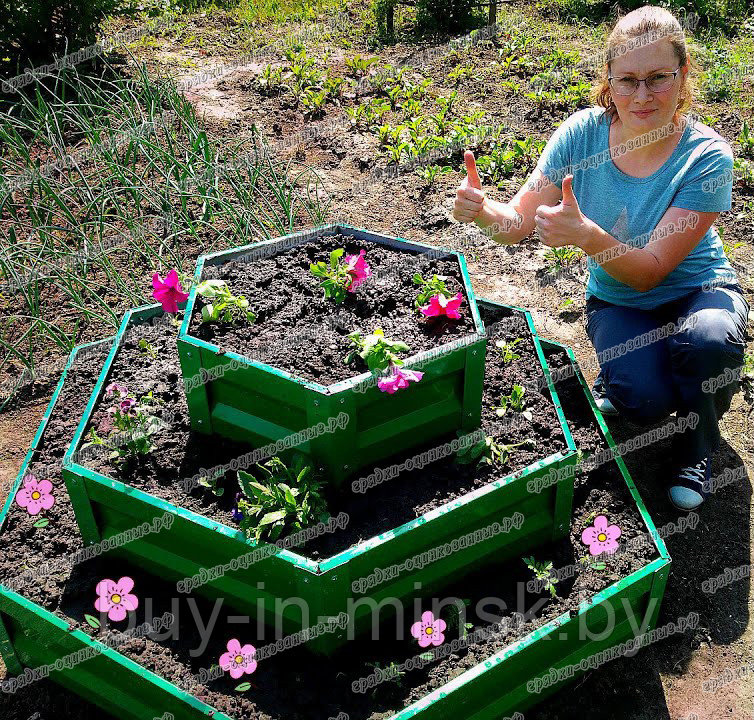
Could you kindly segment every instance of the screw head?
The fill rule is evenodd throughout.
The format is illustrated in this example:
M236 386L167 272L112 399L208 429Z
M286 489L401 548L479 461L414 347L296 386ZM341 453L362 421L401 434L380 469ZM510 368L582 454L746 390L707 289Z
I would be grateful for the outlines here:
M192 352L190 351L188 351L187 354L188 357L192 357Z
M200 425L203 424L203 420L200 419L196 422Z
M344 470L348 470L349 469L349 465L344 465L343 468Z
M319 402L318 400L314 400L314 403L313 403L315 407L318 407L319 406Z

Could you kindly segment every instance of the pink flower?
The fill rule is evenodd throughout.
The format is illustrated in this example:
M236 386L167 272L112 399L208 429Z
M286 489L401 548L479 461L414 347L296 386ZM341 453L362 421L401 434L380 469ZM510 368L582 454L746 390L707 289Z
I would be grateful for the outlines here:
M618 547L617 539L621 534L620 528L616 525L609 525L606 516L600 515L595 518L594 526L587 527L582 533L581 539L583 543L588 544L591 555L597 555L603 552L610 554L614 553Z
M55 500L51 493L53 486L51 482L45 479L40 481L32 474L28 474L24 477L23 486L16 494L16 501L19 506L26 509L30 515L38 515L42 509L47 510L51 508L54 504Z
M116 382L112 382L107 386L105 391L108 397L112 397L114 393L124 396L128 395L128 389L124 386Z
M176 270L172 269L166 277L164 282L160 280L157 272L154 273L152 281L154 289L152 297L162 304L163 310L168 313L174 313L178 311L178 304L186 301L188 297L188 293L183 292Z
M348 292L355 292L356 288L366 279L373 274L365 259L365 250L361 249L359 255L346 255L345 258L347 265L347 270L352 278L348 288Z
M219 662L221 667L224 671L230 671L231 678L236 679L241 677L245 674L250 674L254 672L257 666L257 662L252 658L257 650L250 644L241 646L239 640L235 639L231 639L227 644L227 652L222 655Z
M419 371L405 370L395 365L391 365L392 373L386 376L379 377L377 381L378 388L382 391L392 395L398 390L408 387L410 381L417 382L421 380L424 373Z
M121 577L117 583L110 579L104 579L97 584L96 591L99 597L95 602L95 608L100 612L107 612L109 620L116 621L123 621L127 616L128 611L133 611L137 609L139 604L138 596L130 593L134 586L134 581L129 577Z
M446 628L446 622L440 618L436 619L431 611L426 611L421 615L422 620L413 624L410 629L412 636L418 639L420 647L426 647L430 645L439 646L444 640L443 632Z
M438 316L445 315L450 318L455 319L461 318L459 308L463 298L462 293L459 291L454 298L447 298L442 294L434 295L430 300L429 304L420 308L421 312L426 316Z

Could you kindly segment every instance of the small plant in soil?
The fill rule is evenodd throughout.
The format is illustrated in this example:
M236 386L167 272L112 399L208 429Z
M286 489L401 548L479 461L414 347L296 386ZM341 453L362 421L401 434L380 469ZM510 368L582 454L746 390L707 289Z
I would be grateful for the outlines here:
M470 464L477 463L493 465L501 465L508 461L512 450L516 447L526 444L530 445L534 445L534 441L528 437L519 443L505 444L500 444L493 437L488 435L483 439L468 447L459 449L456 453L455 460L456 464ZM464 434L460 431L456 433L460 437Z
M562 247L549 248L545 254L545 258L549 263L548 271L553 272L568 266L579 259L583 255L579 249L572 246L564 246Z
M111 450L110 459L117 461L122 461L150 453L154 448L151 438L161 421L149 411L160 401L154 398L151 391L137 399L131 395L125 386L114 382L106 387L106 396L114 400L116 404L110 407L108 411L111 427L108 437L103 438L98 435L95 428L91 428L89 435L90 440L82 446L97 445Z
M340 261L345 251L342 247L330 252L329 265L322 261L310 264L310 271L315 277L324 278L320 284L324 291L325 298L333 299L337 304L345 301L347 292L355 292L356 288L365 280L373 274L365 259L366 250L362 249L358 255L345 255L345 262Z
M370 66L374 64L378 61L377 58L367 58L357 54L354 58L346 58L345 63L350 75L357 77L363 77L367 72Z
M323 522L329 519L325 499L322 493L323 484L316 479L312 467L302 455L296 454L289 467L277 456L263 463L257 463L255 467L260 478L244 471L238 471L238 481L242 492L237 504L241 529L249 538L258 542L263 539L274 541L283 533L302 529L317 521Z
M367 662L366 665L373 668L373 672L378 671L379 670L382 674L388 681L395 682L399 687L403 687L403 681L406 673L401 667L399 662L391 661L386 664L379 661L374 662ZM373 690L372 694L373 698L377 690Z
M508 364L512 361L520 359L520 355L514 351L515 346L524 340L521 338L517 338L509 343L504 340L499 340L495 342L494 347L498 352L503 363Z
M423 168L418 171L419 176L424 179L427 185L433 185L441 174L445 174L452 171L452 167L448 166L430 165Z
M219 486L218 483L222 476L223 475L214 475L209 477L205 476L201 476L198 480L198 484L203 486L209 488L216 497L221 497L225 491L224 487Z
M552 561L540 562L536 562L533 557L523 557L522 560L533 573L537 582L537 585L550 592L553 599L556 595L556 590L555 585L558 581L557 578L551 575L553 565Z
M253 323L257 317L249 308L249 302L243 295L233 296L224 280L206 280L197 286L197 292L206 303L201 310L201 323L218 322L237 324L242 322Z
M532 421L532 414L530 410L525 409L525 404L524 399L525 389L522 385L515 384L509 395L501 395L500 405L495 408L496 415L502 417L511 410L519 413L528 420Z
M409 347L403 342L386 339L382 328L376 328L372 334L363 336L360 331L355 331L347 336L354 347L346 355L344 362L349 365L358 356L364 360L370 372L377 372L386 370L392 365L402 365L403 361L398 357L397 353L409 351Z
M145 338L139 340L138 345L144 356L151 359L156 360L157 358L157 351L152 344L148 342Z
M420 273L415 273L412 279L413 283L420 286L414 303L416 308L426 305L430 300L430 298L436 295L441 294L447 297L451 297L451 293L446 286L445 281L449 278L446 276L440 276L433 274L431 278L424 279Z

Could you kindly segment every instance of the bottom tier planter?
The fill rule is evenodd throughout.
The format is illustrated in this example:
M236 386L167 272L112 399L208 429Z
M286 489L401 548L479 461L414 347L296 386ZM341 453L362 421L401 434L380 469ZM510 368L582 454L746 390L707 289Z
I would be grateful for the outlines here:
M407 630L436 596L416 591L414 608L397 626L394 619L380 625L379 640L353 641L327 663L314 663L304 647L293 647L261 659L254 673L242 678L253 685L242 688L227 676L203 682L200 672L216 664L229 638L236 637L259 648L274 644L275 640L258 641L253 625L238 625L227 611L220 612L203 652L192 655L201 637L183 598L174 608L170 586L108 552L65 570L64 557L83 548L63 482L55 483L56 503L48 513L50 525L34 530L35 520L12 500L26 473L58 467L74 426L95 379L78 375L73 354L3 511L3 540L0 553L0 651L17 686L32 677L32 668L124 720L149 720L168 716L187 720L211 717L225 720L347 717L351 719L493 720L525 710L583 673L579 662L633 638L637 626L646 633L655 627L671 561L620 457L575 478L572 526L566 537L545 544L531 552L538 560L552 558L559 569L585 552L580 533L602 507L618 507L627 552L605 557L605 568L577 567L572 579L560 584L557 599L528 589L521 610L540 603L541 609L515 624L518 591L528 572L517 557L458 581L450 578L441 598L460 598L477 608L479 599L493 597L509 604L491 620L468 614L470 642L463 643L463 620L453 624L448 604L437 611L448 623L446 643L457 642L461 648L389 680L391 663L401 669L423 652ZM134 620L136 625L175 608L180 637L131 638L114 650L101 642L104 626L98 629L87 623L86 613L92 613L97 579L130 574L142 599ZM572 367L557 383L565 414L577 437L595 436L595 447L615 447L569 349L545 341L544 349L559 367ZM192 598L201 617L207 620L213 604L203 598ZM506 631L476 639L502 619L511 622ZM23 554L32 573L19 582L17 559ZM45 562L57 561L62 569L39 576ZM71 653L90 651L84 662L70 663ZM630 543L643 536L645 543Z

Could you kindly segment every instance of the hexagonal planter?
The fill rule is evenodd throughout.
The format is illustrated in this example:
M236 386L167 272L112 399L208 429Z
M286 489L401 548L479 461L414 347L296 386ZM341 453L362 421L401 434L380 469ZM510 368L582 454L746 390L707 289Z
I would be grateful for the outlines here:
M187 397L193 430L208 434L215 433L258 446L286 438L346 411L350 419L346 427L338 432L322 434L298 446L299 450L311 456L331 483L338 484L362 467L376 464L392 454L458 429L473 429L479 425L485 345L482 325L462 254L362 230L343 224L337 224L199 257L194 277L198 283L206 266L276 254L314 238L342 233L354 236L359 241L384 245L415 255L423 253L457 258L463 279L464 291L477 332L445 345L406 358L404 367L423 370L422 381L393 396L380 391L368 371L344 381L324 386L219 347L188 334L196 299L195 289L191 290L178 340L183 378L221 376L188 389Z
M527 490L528 481L575 462L578 454L554 390L530 315L524 311L532 340L548 384L547 393L552 399L568 451L556 452L502 478L474 490L411 521L351 547L325 560L316 561L286 549L208 582L197 591L212 598L221 597L240 612L256 618L262 606L265 622L292 634L308 625L300 608L287 606L281 615L275 606L277 599L296 596L304 599L313 617L336 616L345 609L353 583L378 568L388 567L520 512L525 518L523 524L507 533L502 532L388 582L364 595L378 602L388 596L404 598L412 591L414 582L421 581L425 587L435 585L451 573L458 575L473 570L493 556L499 559L564 535L569 527L573 492L573 476L535 495ZM163 312L158 304L127 312L63 462L63 473L85 543L94 543L169 512L175 516L171 529L149 535L118 550L132 561L161 576L178 580L198 574L202 569L226 565L261 546L245 537L240 530L215 521L91 470L75 461L94 406L110 379L110 370L125 335L133 323L145 322ZM347 641L344 633L329 633L308 643L315 652L330 654ZM357 634L369 631L369 608L361 605L353 617Z
M581 660L636 637L628 616L628 608L647 619L646 632L655 628L671 562L666 549L619 455L615 460L660 557L581 603L576 613L562 615L468 669L454 679L391 716L388 720L493 720L525 710L583 674L578 668L572 676L547 686L543 692L532 694L526 685L552 670L577 665ZM0 652L10 673L19 675L24 669L52 663L70 653L91 648L97 651L94 656L70 669L52 670L49 678L124 720L150 720L166 712L182 720L218 719L233 720L115 650L76 630L71 631L64 620L6 587L0 586ZM63 374L0 518L0 526L4 526L12 498L26 472L67 375ZM569 348L565 348L609 448L616 447L593 401L587 385ZM542 341L544 347L565 347L556 343ZM76 348L69 359L69 365L80 348ZM590 633L581 632L586 625Z

